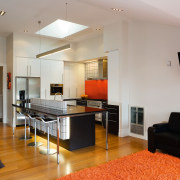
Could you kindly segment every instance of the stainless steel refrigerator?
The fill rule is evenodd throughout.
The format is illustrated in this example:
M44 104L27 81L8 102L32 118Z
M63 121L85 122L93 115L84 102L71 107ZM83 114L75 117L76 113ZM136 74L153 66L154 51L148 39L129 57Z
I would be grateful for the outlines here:
M28 99L35 98L40 98L40 78L22 77L16 77L15 81L16 83L16 103L21 104L25 103L26 102L30 100ZM16 119L16 125L23 125L24 123L24 119L25 117L23 115L17 114ZM19 109L16 110L19 111Z

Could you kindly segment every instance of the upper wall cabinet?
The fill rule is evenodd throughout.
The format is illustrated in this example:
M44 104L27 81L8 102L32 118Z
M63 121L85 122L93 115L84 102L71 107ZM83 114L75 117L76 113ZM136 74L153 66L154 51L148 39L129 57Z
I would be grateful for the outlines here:
M39 59L27 58L23 58L19 57L18 56L17 61L16 76L27 77L40 77L40 61Z
M50 84L63 84L63 79L64 63L63 61L47 60L43 60L42 58L41 63L41 98L50 99L54 99L54 95L51 95L50 92Z
M76 98L80 98L81 95L85 93L85 65L83 64L78 63L66 62L64 68L64 91L63 98L66 99Z

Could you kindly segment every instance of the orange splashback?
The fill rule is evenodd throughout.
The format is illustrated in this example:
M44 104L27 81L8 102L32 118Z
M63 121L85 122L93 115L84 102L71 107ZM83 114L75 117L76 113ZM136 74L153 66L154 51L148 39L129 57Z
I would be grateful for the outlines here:
M108 81L106 80L86 80L85 83L85 94L89 95L88 96L88 98L93 99L103 99L107 100L107 89Z

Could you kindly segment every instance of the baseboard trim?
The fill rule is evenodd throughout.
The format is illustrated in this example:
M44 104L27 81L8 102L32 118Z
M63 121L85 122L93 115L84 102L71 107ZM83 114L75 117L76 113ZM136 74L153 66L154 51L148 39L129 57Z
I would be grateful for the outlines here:
M129 133L129 136L141 139L147 140L147 137L144 135L140 135L132 133Z
M119 135L117 136L122 137L129 136L129 129L120 129L119 131Z

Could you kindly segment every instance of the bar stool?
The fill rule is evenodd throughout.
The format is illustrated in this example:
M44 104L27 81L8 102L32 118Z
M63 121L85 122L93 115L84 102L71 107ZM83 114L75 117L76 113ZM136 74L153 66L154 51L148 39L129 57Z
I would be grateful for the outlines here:
M20 115L24 115L25 117L25 135L19 138L19 140L27 140L32 139L32 137L26 134L26 123L27 113L25 112L23 113L19 112Z
M49 155L55 154L57 151L54 149L50 149L49 135L49 131L50 127L49 129L49 124L54 122L58 120L54 119L53 119L46 117L38 117L35 119L40 120L44 123L45 123L46 126L47 124L47 149L43 149L39 152L42 154Z
M34 142L29 143L28 146L34 147L38 147L44 144L40 142L37 142L36 135L36 118L39 117L38 115L34 114L28 114L26 115L30 118L29 119L34 121Z

